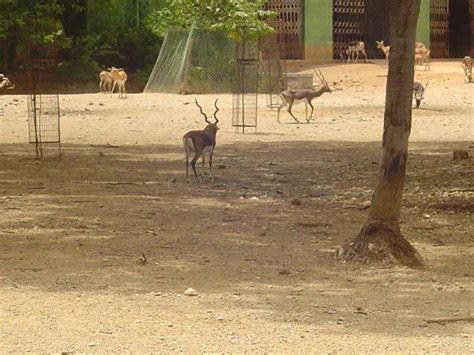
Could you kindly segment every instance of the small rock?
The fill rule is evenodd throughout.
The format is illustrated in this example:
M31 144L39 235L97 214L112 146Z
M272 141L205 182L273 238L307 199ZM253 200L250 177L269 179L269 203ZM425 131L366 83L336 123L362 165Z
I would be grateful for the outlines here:
M216 320L221 321L222 321L225 319L221 316L220 316L216 318Z
M192 288L188 288L184 293L185 296L198 296L198 292Z
M222 164L221 164L216 167L219 169L225 169L228 167L226 165Z
M296 199L292 199L290 203L293 205L298 206L300 206L302 203L300 199L294 198Z
M453 153L453 160L461 160L468 159L469 157L469 155L467 151L463 150L455 150Z
M423 218L428 219L432 218L431 217L429 214L423 214Z
M156 296L160 296L163 294L160 292L154 292L153 295Z
M176 178L173 178L168 181L171 183L176 183L177 182Z
M257 197L254 196L249 199L252 201L257 201L261 200Z

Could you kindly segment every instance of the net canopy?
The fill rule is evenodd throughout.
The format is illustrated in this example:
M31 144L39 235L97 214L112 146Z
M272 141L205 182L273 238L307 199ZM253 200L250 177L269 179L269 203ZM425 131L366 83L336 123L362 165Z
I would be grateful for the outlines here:
M187 94L192 93L196 94L205 93L227 93L234 92L238 86L238 64L236 58L236 43L227 37L225 33L193 28L190 30L170 29L166 35L158 58L145 88L144 92L162 92Z

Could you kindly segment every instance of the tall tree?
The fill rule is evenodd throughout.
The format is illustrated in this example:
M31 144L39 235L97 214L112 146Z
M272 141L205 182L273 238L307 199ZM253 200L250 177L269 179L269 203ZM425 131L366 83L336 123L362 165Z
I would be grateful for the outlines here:
M414 60L416 29L417 21L420 9L420 0L399 0L389 2L390 10L390 53L386 92L382 153L379 169L378 181L372 196L372 202L368 218L355 240L340 249L339 254L346 260L355 260L364 262L375 261L395 261L407 266L418 267L423 264L422 258L409 242L401 234L399 224L408 153L408 145L412 119L412 88L414 77Z

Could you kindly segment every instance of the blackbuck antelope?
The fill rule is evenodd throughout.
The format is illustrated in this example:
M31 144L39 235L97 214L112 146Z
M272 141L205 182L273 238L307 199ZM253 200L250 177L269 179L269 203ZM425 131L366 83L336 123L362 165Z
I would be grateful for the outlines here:
M465 77L465 82L472 82L472 66L473 68L472 58L469 56L465 56L462 61L461 65L464 71Z
M5 89L10 90L15 88L15 86L7 77L2 74L0 74L0 89Z
M351 59L356 64L358 60L361 52L364 57L364 61L367 62L368 57L365 51L365 43L362 41L353 41L348 43L348 46L345 52L347 56L347 63L350 63Z
M203 177L199 178L196 169L196 163L201 156L202 159L202 167L204 170L205 159L205 155L209 154L209 166L210 180L214 182L212 171L212 162L213 154L216 143L216 135L219 128L217 125L219 121L217 117L217 113L219 109L217 105L218 100L217 98L214 104L215 108L214 116L215 122L211 123L196 99L195 100L196 106L200 109L200 113L204 116L205 121L208 125L202 130L190 131L183 136L183 141L186 157L186 180L189 184L189 155L194 152L194 156L190 163L199 184L203 182Z
M421 102L424 98L424 95L429 83L429 80L424 86L419 82L415 81L413 84L413 96L415 100L416 104L416 108L419 108L421 104Z
M104 93L110 92L113 82L113 77L111 73L107 71L101 71L99 74L99 81L100 79L99 88L100 92L106 94Z
M119 98L126 98L127 96L125 85L126 82L128 77L126 73L123 68L118 68L112 67L108 69L113 79L113 83L111 91L111 96L112 96L116 86L118 85L118 88Z
M282 102L278 109L277 116L277 120L280 124L280 112L282 108L286 106L288 107L288 111L292 118L298 123L301 122L293 115L292 111L293 105L299 103L304 102L311 107L311 111L310 116L306 118L307 122L311 120L314 110L314 108L312 104L312 100L317 97L319 97L325 93L331 93L332 91L320 70L318 68L318 72L313 70L314 74L321 80L321 86L317 88L315 86L313 89L285 90L280 93L280 95Z

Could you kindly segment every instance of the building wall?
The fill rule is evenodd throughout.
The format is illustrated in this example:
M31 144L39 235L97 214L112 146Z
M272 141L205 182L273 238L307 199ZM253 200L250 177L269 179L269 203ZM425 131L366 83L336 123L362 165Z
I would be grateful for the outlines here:
M421 0L420 14L418 19L417 28L417 41L421 42L430 48L430 0Z
M305 0L304 5L304 28L305 60L332 60L333 21L332 0Z
M332 53L333 41L333 0L304 0L304 32L305 60L331 60L333 57ZM424 43L428 48L430 45L430 0L421 0L420 14L417 27L417 41Z

